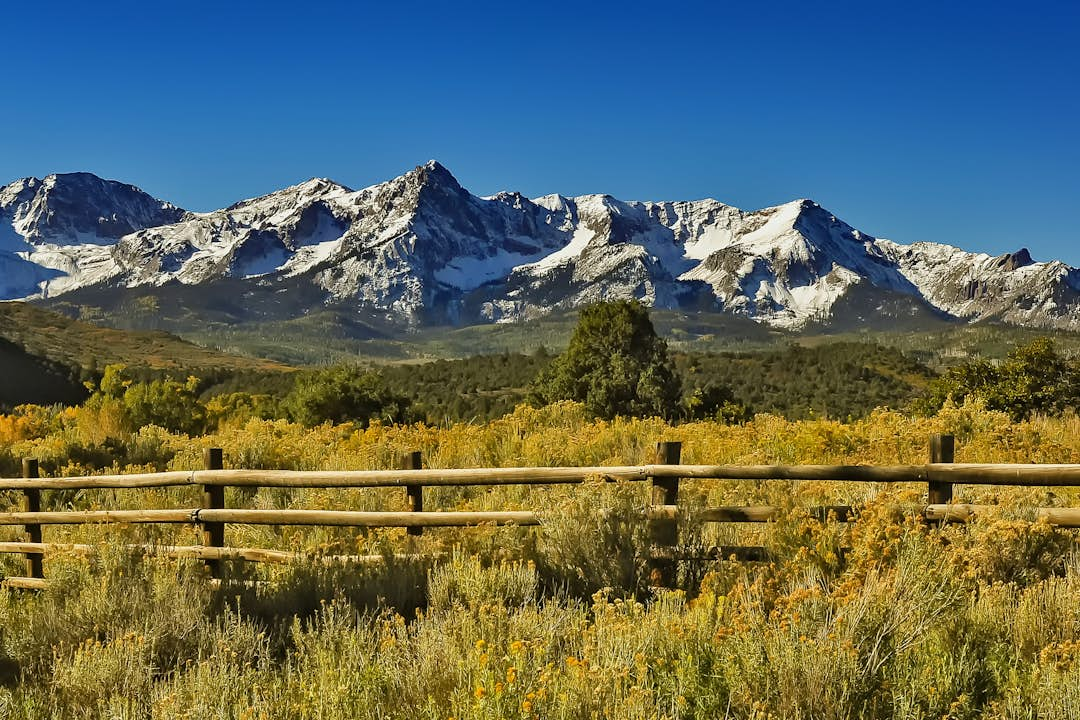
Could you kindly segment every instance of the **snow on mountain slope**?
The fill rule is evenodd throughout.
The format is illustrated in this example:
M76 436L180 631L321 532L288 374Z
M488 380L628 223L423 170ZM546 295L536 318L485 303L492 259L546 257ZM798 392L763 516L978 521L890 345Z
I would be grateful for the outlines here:
M995 257L986 254L965 252L950 246L932 243L917 243L907 246L882 240L878 243L904 275L918 288L929 303L952 316L968 319L992 318L1015 324L1077 328L1080 324L1080 272L1058 261L1035 262L1027 249Z
M825 321L856 285L859 298L907 297L934 313L972 320L991 319L1042 326L1080 328L1080 272L1058 262L1034 263L1026 251L996 258L929 243L902 245L863 234L808 199L750 212L709 199L689 202L624 202L607 195L526 197L506 192L482 199L466 191L446 168L433 161L391 180L355 191L326 179L316 179L210 213L187 213L129 186L83 174L22 179L0 189L0 297L49 297L90 286L122 294L127 288L175 283L207 287L224 280L260 286L296 299L296 315L310 310L310 298L407 323L507 321L533 317L603 299L634 297L656 307L723 310L787 329Z
M122 237L137 230L176 222L186 215L184 210L150 196L134 186L99 178L89 173L48 175L44 180L24 177L0 189L0 260L5 270L4 297L57 293L106 281L115 273L109 250Z
M226 209L208 213L190 214L183 222L141 230L125 237L117 244L113 254L118 271L111 281L124 286L159 285L172 281L193 284L211 281L218 277L249 278L264 276L289 266L294 273L304 261L316 261L322 256L318 247L340 238L348 226L347 214L339 202L352 191L325 179L314 179L259 198L242 201Z

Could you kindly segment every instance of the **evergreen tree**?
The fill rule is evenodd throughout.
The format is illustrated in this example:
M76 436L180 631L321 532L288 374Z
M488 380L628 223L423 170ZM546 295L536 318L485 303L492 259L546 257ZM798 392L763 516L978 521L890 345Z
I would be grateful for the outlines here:
M639 302L631 300L599 303L581 310L578 322L566 351L554 360L532 385L532 399L541 403L569 400L582 402L591 414L604 418L618 416L671 416L678 407L680 384L668 356L666 343L657 336L646 310Z

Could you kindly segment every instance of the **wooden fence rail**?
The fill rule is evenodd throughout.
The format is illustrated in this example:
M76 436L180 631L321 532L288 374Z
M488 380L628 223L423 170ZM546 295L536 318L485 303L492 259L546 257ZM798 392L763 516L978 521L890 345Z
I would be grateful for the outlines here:
M655 464L632 466L423 469L420 452L401 456L397 470L319 471L225 470L221 449L206 449L202 470L81 477L39 478L36 460L24 460L22 478L0 479L0 490L22 491L23 510L0 513L0 525L23 525L26 531L26 542L0 542L0 553L23 553L26 558L26 578L6 578L10 587L41 587L44 553L61 550L88 554L92 546L43 543L43 525L128 523L189 524L202 528L202 545L158 547L156 551L172 557L193 557L205 560L213 577L221 577L223 560L285 562L306 556L288 551L225 547L226 524L407 528L410 535L419 535L424 528L477 526L487 524L529 526L541 525L541 516L531 511L425 511L423 487L577 484L596 479L652 483L652 505L644 511L653 524L653 542L660 550L678 545L677 520L684 511L678 504L680 480L709 479L740 481L780 480L926 484L928 498L922 516L935 522L967 522L987 508L952 502L954 484L1017 486L1080 487L1080 465L955 464L952 436L932 436L929 463L921 465L870 466L803 465L793 466L681 465L681 443L659 443ZM404 488L408 510L399 512L282 509L274 510L226 508L225 487L291 488ZM41 511L42 490L166 488L196 486L202 490L202 507L176 509ZM701 522L773 522L783 511L769 506L695 508L692 515ZM1035 515L1061 527L1080 528L1080 508L1039 508ZM856 511L847 505L807 508L811 517L847 522ZM674 554L659 552L655 568L662 578L671 575ZM367 556L334 556L340 560L360 562L373 561Z
M1013 486L1080 487L1080 464L1025 464L932 463L921 465L872 466L868 465L803 465L797 466L681 465L503 468L337 471L210 470L176 471L162 473L31 479L0 478L0 490L119 489L156 488L191 486L306 488L393 488L453 486L546 485L582 483L594 479L640 481L674 478L684 479L825 481L879 483L897 482Z

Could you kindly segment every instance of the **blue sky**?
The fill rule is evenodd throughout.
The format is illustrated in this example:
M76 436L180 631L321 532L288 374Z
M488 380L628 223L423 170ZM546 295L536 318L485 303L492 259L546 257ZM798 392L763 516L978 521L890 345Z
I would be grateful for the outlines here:
M997 254L1027 245L1038 260L1057 257L1080 266L1080 3L1017 2L647 3L327 3L309 2L18 2L4 7L0 43L6 70L0 112L0 181L81 169L133 183L191 210L209 210L319 175L359 188L394 176L435 157L474 193L519 190L527 194L608 192L624 200L716 198L749 210L809 196L863 231L903 242L933 240Z

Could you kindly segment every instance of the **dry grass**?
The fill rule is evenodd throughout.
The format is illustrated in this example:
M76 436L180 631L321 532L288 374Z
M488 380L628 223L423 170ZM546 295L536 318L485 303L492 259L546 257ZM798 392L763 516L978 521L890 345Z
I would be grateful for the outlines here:
M1080 573L1074 536L1009 510L1036 503L1074 504L1069 492L959 488L962 499L1003 504L1001 513L967 526L929 527L898 515L896 508L918 503L925 488L814 483L686 481L681 492L689 505L769 503L786 508L780 521L752 528L684 524L681 537L689 544L750 542L768 547L770 563L682 563L676 591L649 590L648 533L637 512L648 502L646 485L600 484L558 488L445 488L425 495L428 509L534 507L545 519L540 529L492 528L427 531L417 539L397 530L229 528L228 543L325 552L383 553L385 565L346 566L317 562L229 568L237 577L268 582L210 590L201 564L125 554L121 541L193 542L191 529L112 528L110 548L94 560L54 555L45 564L54 588L41 594L0 593L0 718L746 718L1074 718L1080 716ZM116 435L106 419L79 411L28 410L0 420L0 454L37 456L50 473L87 471L91 436L139 448L143 462L115 470L198 468L203 446L223 446L228 466L302 468L389 468L400 451L421 449L429 466L634 464L649 460L658 439L683 440L685 463L922 462L930 432L956 433L960 462L1076 462L1080 457L1080 421L1073 417L1016 424L976 406L950 408L927 420L881 410L859 423L795 422L763 416L742 427L700 423L672 427L657 420L588 421L574 405L524 410L487 425L303 428L283 422L244 421L194 440L147 427L134 436ZM405 508L403 490L233 491L226 500L233 506L282 507ZM46 504L66 507L181 506L197 502L190 490L47 494ZM840 500L862 506L856 522L844 525L810 519L805 506ZM100 541L101 528L49 528L46 540ZM400 551L445 555L439 562L399 561L390 556ZM6 569L18 572L21 559L7 558Z

